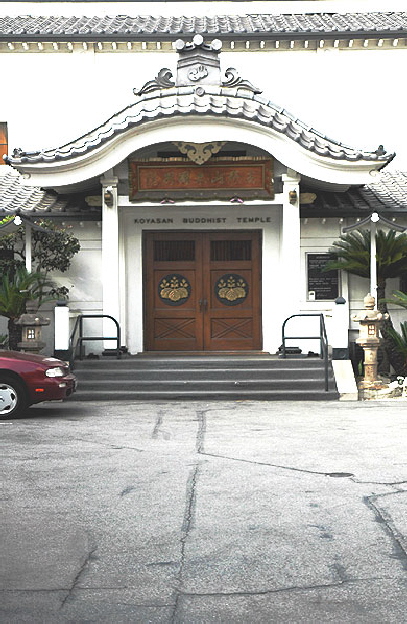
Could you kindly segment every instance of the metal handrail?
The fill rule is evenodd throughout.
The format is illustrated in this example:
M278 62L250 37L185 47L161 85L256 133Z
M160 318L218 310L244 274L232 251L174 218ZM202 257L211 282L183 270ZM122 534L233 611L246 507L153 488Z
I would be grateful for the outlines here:
M103 314L80 314L76 319L75 325L70 337L69 342L70 365L73 368L79 345L79 359L82 360L84 356L83 344L85 341L108 340L116 340L116 358L120 360L121 356L120 344L121 342L121 333L119 324L115 318L109 315ZM83 320L90 318L106 318L110 319L114 322L116 329L116 336L84 336L83 325ZM79 331L79 335L75 343L75 337Z
M328 341L323 313L313 313L309 314L303 313L305 314L294 314L284 320L282 327L282 338L281 357L286 359L286 340L317 339L320 341L320 358L324 360L324 373L325 391L328 392ZM287 322L291 319L297 317L320 317L320 332L318 336L285 336L285 327Z

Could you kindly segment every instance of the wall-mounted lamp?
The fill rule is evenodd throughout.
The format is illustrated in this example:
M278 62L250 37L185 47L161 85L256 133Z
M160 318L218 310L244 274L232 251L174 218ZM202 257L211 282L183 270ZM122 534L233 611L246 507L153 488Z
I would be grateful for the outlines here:
M22 223L22 221L21 217L17 214L14 218L14 223L16 226L20 226Z
M105 205L109 207L112 207L114 202L113 191L113 187L111 186L106 187L106 188L104 192L104 197L103 195Z
M295 190L291 190L293 191L289 191L289 201L291 204L295 204L297 201L297 191Z

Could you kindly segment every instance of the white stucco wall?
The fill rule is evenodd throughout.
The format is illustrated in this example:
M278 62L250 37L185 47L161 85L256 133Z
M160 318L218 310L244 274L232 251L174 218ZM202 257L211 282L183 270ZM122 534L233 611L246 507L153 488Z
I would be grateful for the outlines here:
M263 95L319 131L334 139L358 148L374 150L380 143L390 152L396 151L397 156L388 168L403 170L407 169L407 145L402 129L402 121L405 117L405 106L399 89L407 64L407 49L387 48L339 50L338 49L230 52L222 51L221 60L223 70L231 66L237 68L241 76L249 79L263 90ZM8 87L0 102L0 120L9 122L9 151L16 147L30 150L60 146L97 126L118 111L134 102L133 88L140 87L155 76L163 66L175 70L176 54L169 52L97 52L92 49L85 51L79 43L72 51L42 52L17 51L0 53L2 80Z

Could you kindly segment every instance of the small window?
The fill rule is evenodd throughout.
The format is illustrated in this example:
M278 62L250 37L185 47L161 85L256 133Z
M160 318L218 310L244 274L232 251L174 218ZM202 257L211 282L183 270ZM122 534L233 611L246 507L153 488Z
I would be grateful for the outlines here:
M195 241L191 240L156 240L154 243L154 261L163 262L178 262L195 261Z
M8 142L7 123L5 122L0 122L0 165L4 165L6 164L4 160L3 159L3 155L6 155L8 152Z
M251 261L251 240L216 240L211 242L211 261Z

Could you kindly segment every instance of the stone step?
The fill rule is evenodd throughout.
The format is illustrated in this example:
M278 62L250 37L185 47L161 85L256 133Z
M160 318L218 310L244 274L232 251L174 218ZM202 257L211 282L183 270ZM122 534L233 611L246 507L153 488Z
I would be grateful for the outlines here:
M117 369L113 368L103 370L104 375L109 374L109 378L113 380L119 377L122 382L132 381L139 382L147 379L151 381L172 380L198 380L202 379L218 381L220 377L224 380L236 380L255 379L260 380L281 379L317 381L323 377L323 368L295 369L283 368L275 369L247 367L226 369L218 368L203 369L199 368L166 368L156 369L140 368L136 369L130 368ZM75 370L82 380L97 382L101 377L101 370L96 368Z
M241 389L225 390L206 390L201 392L190 390L175 391L157 390L152 394L151 391L141 390L126 391L126 390L113 391L106 389L100 392L94 391L89 391L81 395L77 393L70 400L93 401L130 401L193 400L201 401L220 400L253 400L274 401L279 400L283 401L300 400L306 401L310 400L317 401L338 400L338 395L335 391L326 392L322 390L307 390L301 389L288 391L284 390L275 390L271 391L263 390L245 390Z
M75 370L78 380L78 390L73 399L81 400L110 401L121 400L180 400L184 399L213 400L336 400L338 395L333 378L331 365L329 365L329 392L324 391L324 364L319 358L279 359L274 356L212 356L124 357L119 360L112 358L78 361Z
M81 370L128 369L166 369L170 368L183 369L195 368L204 369L214 368L222 370L254 367L258 368L275 369L285 368L289 369L320 368L324 365L320 358L288 358L284 359L272 356L244 357L240 356L223 358L219 356L189 357L185 356L161 358L141 357L125 357L118 359L109 357L96 359L75 360L75 371Z
M262 380L252 379L230 380L195 379L177 380L169 380L164 378L159 381L144 380L140 380L136 382L132 380L124 381L117 377L107 380L81 380L80 384L80 388L84 390L103 390L108 383L109 389L117 391L124 390L145 390L150 392L154 392L158 389L167 390L180 390L187 389L201 391L225 389L231 390L236 389L281 389L289 392L294 385L301 387L306 386L307 389L316 389L323 388L323 380L322 378L305 381L306 383L297 382L293 383L292 379L282 379L278 380L274 379Z

